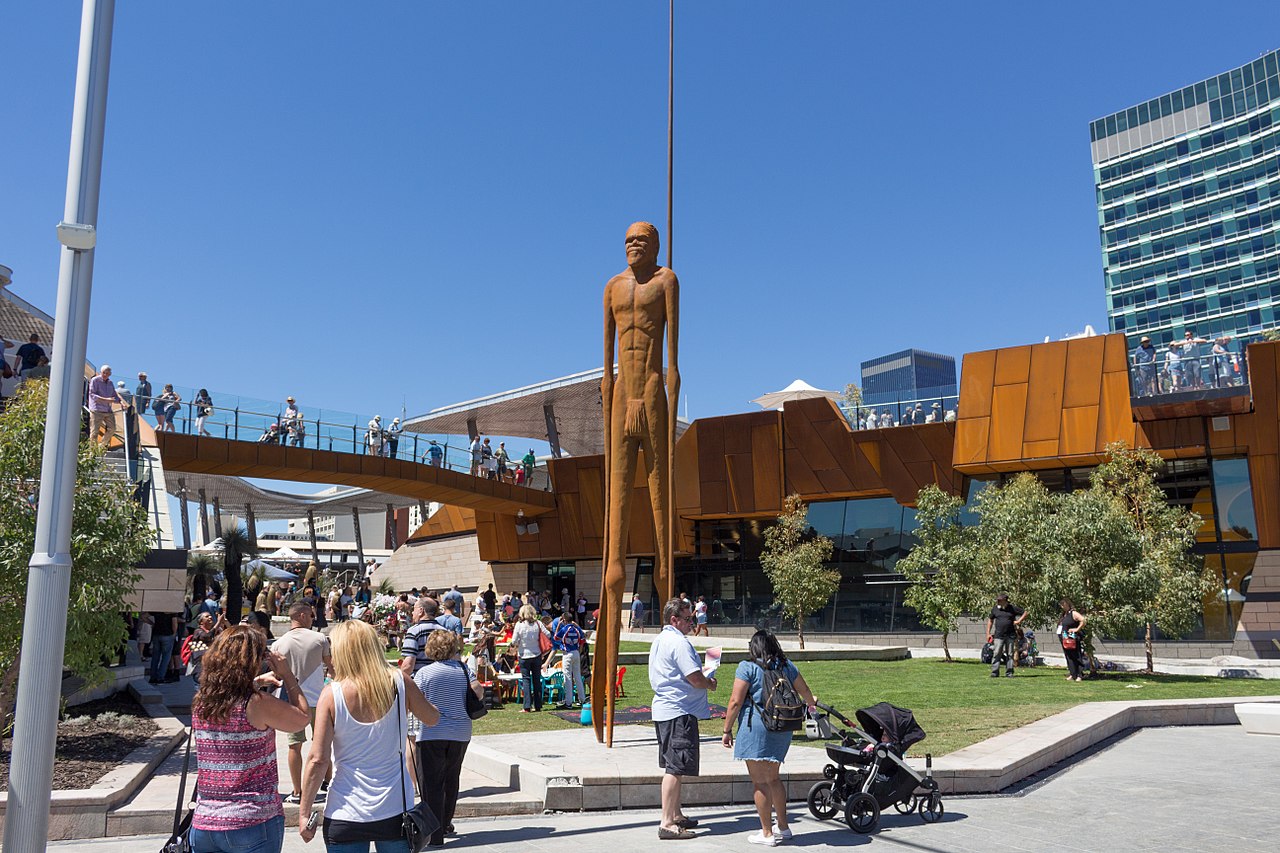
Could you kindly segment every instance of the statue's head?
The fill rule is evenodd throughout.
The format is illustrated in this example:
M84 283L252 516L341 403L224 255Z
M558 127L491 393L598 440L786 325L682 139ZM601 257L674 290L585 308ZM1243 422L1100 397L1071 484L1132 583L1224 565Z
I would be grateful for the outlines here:
M660 240L657 228L649 222L635 222L627 230L625 240L625 248L628 266L644 265L646 261L650 263L656 264L659 251Z

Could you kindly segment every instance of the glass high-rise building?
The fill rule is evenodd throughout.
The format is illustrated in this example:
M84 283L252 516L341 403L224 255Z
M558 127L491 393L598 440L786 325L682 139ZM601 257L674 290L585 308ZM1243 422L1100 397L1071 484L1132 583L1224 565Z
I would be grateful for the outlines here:
M1280 306L1280 70L1277 51L1232 70L1093 121L1090 128L1110 330L1127 334L1132 349L1145 334L1159 346L1190 331L1201 338L1238 337L1276 327Z
M936 398L954 397L957 393L955 357L914 349L902 351L861 362L862 395L864 404L885 404Z

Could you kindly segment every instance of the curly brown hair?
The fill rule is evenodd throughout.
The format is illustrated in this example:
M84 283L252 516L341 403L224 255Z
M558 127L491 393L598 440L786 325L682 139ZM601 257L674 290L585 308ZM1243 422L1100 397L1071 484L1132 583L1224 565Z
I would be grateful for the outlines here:
M260 672L267 650L265 637L262 632L242 623L224 631L217 637L202 658L200 685L192 703L192 711L208 722L221 723L226 721L236 705L251 698L254 691L254 679Z
M463 644L463 638L450 630L434 630L429 633L424 650L427 657L435 661L448 660L462 650Z

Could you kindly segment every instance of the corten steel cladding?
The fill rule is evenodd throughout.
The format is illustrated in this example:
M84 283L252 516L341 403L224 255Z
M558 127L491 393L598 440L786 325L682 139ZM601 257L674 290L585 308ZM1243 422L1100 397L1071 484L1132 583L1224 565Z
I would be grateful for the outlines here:
M628 268L609 280L604 291L604 377L601 384L604 431L606 493L603 574L597 634L597 657L592 676L592 720L598 739L611 747L614 710L613 687L616 671L631 508L638 462L643 459L653 517L655 546L654 587L664 601L673 595L672 547L673 515L673 454L680 379L677 365L679 283L672 270L658 265L659 235L654 225L638 221L626 231L625 245ZM664 382L662 349L665 334L667 359ZM617 356L617 378L612 370Z

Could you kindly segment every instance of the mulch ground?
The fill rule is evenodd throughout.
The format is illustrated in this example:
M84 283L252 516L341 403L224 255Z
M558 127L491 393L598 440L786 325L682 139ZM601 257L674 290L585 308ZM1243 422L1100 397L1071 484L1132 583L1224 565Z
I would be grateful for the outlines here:
M120 764L129 753L146 742L159 729L144 709L124 693L68 709L68 718L91 717L90 722L71 725L65 720L59 724L53 776L53 789L60 790L88 788ZM0 790L7 791L12 741L7 737L0 741ZM109 711L121 715L122 719L105 723L99 721L99 715Z

